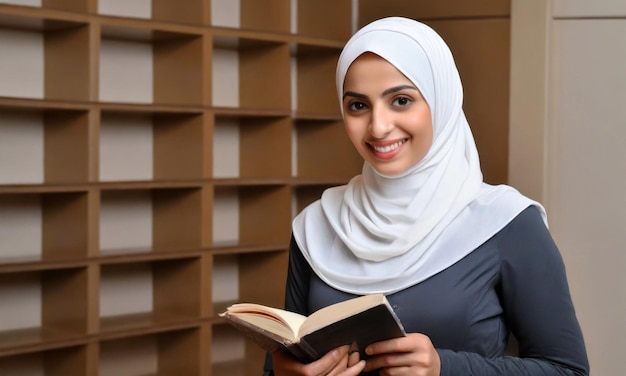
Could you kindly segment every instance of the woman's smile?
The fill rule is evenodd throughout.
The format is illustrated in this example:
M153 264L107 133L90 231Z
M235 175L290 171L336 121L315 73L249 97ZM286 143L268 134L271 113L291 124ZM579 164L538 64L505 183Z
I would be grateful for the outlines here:
M370 148L375 157L382 159L390 159L394 158L397 154L401 152L404 146L408 140L408 138L404 138L404 139L396 141L391 141L383 142L377 141L367 142L367 144Z

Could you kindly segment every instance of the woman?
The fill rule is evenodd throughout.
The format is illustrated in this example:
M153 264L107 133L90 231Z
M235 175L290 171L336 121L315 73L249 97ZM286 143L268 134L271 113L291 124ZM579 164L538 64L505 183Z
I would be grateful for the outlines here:
M446 44L432 29L414 20L395 17L376 21L359 30L347 43L338 61L337 86L347 134L365 162L362 173L346 185L326 190L320 199L294 218L286 296L286 308L307 315L327 305L359 295L377 292L385 293L408 333L407 337L376 343L366 349L369 358L360 360L356 352L350 356L347 347L338 348L312 364L299 364L285 353L276 352L266 366L266 375L356 375L360 374L403 375L588 375L588 364L583 338L576 318L561 256L549 233L544 208L510 187L483 184L476 147L462 108L462 86L454 61ZM519 356L506 356L505 351L511 334L519 341Z

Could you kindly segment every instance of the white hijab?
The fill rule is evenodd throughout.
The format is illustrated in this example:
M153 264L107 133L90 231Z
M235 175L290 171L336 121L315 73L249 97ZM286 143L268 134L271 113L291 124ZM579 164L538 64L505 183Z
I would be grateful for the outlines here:
M364 52L372 52L387 60L416 85L429 105L433 120L433 143L425 157L418 163L400 175L383 176L366 162L361 175L356 176L346 185L327 189L320 199L301 212L293 221L293 233L298 246L316 274L330 286L349 293L360 294L379 292L390 294L423 281L459 261L499 231L529 205L537 205L545 219L544 208L507 186L491 186L484 183L474 140L462 108L463 96L461 81L452 55L444 41L428 26L407 18L391 17L373 22L360 30L348 41L339 59L336 75L337 92L341 102L345 75L351 63Z

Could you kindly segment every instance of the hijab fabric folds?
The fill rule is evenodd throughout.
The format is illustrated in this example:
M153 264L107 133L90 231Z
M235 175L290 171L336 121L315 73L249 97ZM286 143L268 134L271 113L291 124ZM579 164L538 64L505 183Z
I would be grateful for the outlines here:
M356 176L346 185L327 189L320 199L301 212L293 221L293 233L298 246L316 274L324 281L336 289L356 294L380 292L390 294L423 281L457 262L498 232L529 205L536 205L546 218L541 205L523 196L507 185L493 186L484 183L474 140L462 108L463 98L462 85L452 54L443 40L429 27L414 20L398 17L389 17L371 23L360 30L348 41L339 59L336 75L338 95L341 101L345 76L352 62L365 52L374 53L388 61L416 85L429 105L433 122L433 142L424 159L399 175L383 176L366 162L360 175Z

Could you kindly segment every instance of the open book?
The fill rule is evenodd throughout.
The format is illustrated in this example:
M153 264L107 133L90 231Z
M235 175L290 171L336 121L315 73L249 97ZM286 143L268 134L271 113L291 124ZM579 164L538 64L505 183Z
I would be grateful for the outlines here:
M361 352L361 358L365 357L364 350L367 345L376 342L406 335L403 327L386 298L383 294L371 294L330 305L315 312L308 317L284 310L251 303L239 303L228 307L226 312L219 314L249 338L267 351L272 352L280 348L285 349L302 362L307 363L318 359L331 350L343 345L353 345Z

